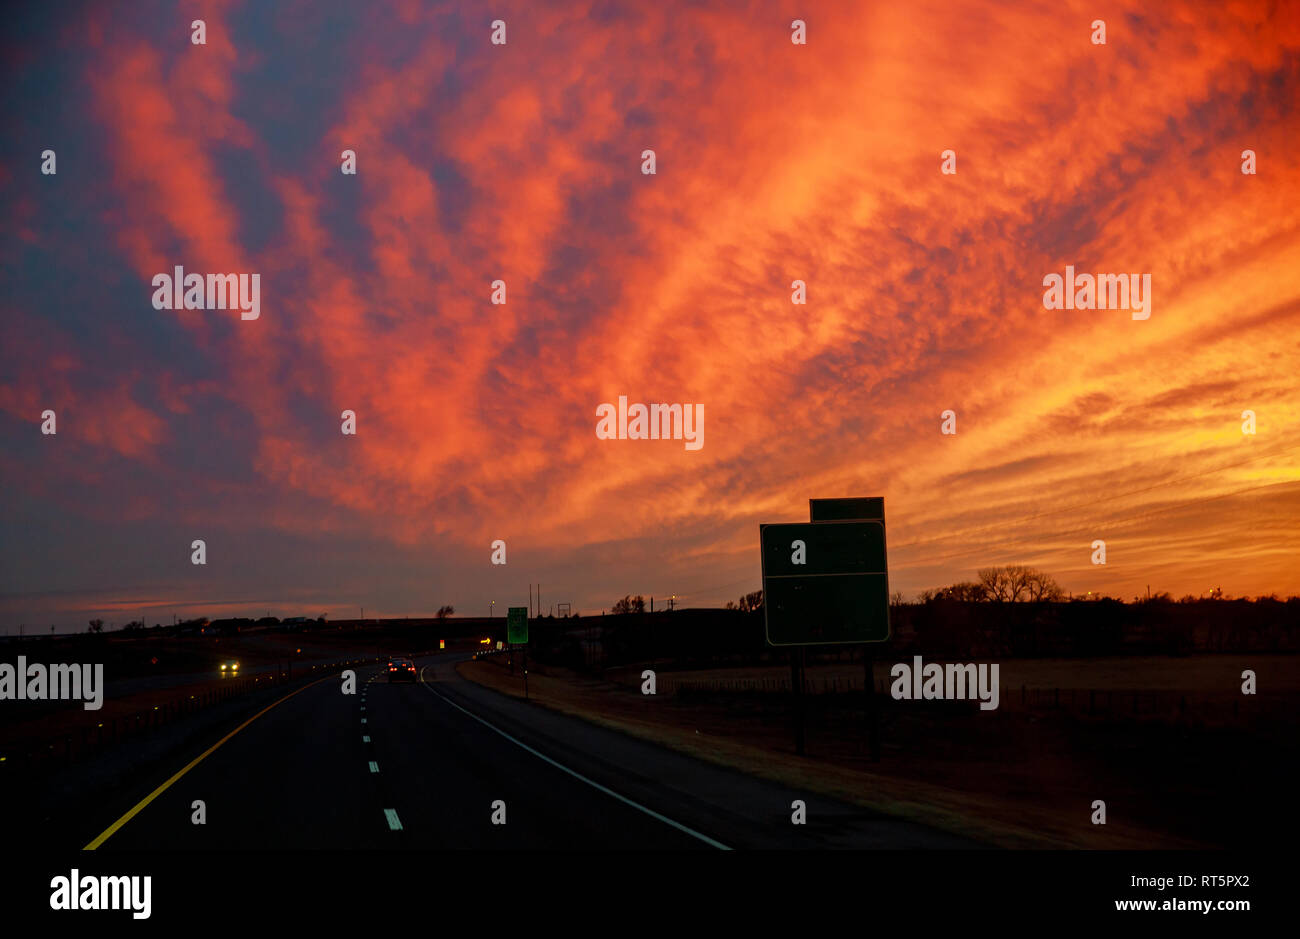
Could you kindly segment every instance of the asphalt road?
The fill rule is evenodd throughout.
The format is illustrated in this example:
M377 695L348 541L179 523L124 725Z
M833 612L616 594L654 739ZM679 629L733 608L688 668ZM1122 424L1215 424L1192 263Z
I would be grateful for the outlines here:
M106 839L102 829L87 833L87 843L99 835L98 849L456 849L643 849L971 847L961 839L728 770L489 691L456 676L453 665L466 656L442 655L419 660L419 682L389 683L382 667L361 667L356 695L342 695L337 676L312 684L271 707L174 779L185 764L159 768L157 786L173 780L127 820L108 818L116 827ZM790 818L792 799L807 802L808 824L792 825ZM193 824L196 799L204 802L206 824Z

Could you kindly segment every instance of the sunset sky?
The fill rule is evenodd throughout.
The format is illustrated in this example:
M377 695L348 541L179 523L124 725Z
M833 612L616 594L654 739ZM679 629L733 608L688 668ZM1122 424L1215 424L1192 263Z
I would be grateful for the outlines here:
M714 606L760 587L758 524L807 520L809 497L884 496L892 589L910 596L1008 562L1043 567L1070 592L1300 594L1300 5L1257 3L610 3L204 2L16 6L3 31L0 275L0 632L191 615L419 615L448 602L466 616L526 603L529 582L542 584L542 603L595 612L628 592ZM261 318L246 322L233 310L154 310L152 277L178 264L189 272L261 274ZM704 443L596 439L596 407L628 401L703 404ZM1044 309L1044 275L1076 271L1152 275L1151 312ZM207 541L207 565L190 564L191 540ZM357 436L339 433L343 409L357 412ZM492 540L507 541L508 564L490 564ZM1094 538L1107 541L1107 565L1089 563ZM792 19L807 21L807 45L791 44ZM356 150L357 175L340 173L342 150ZM791 304L792 280L807 281L807 305ZM943 410L956 411L957 435L939 433ZM193 19L206 20L207 45L191 44ZM41 434L43 410L57 412L57 435ZM43 150L57 152L57 174L41 174ZM489 302L495 279L507 282L507 304ZM506 45L489 42L496 18L507 22ZM656 151L657 174L642 174L642 150ZM1106 45L1091 42L1093 19L1106 20ZM1241 173L1244 149L1256 151L1257 175ZM957 174L940 173L944 150L955 150ZM1256 435L1241 432L1245 409L1256 412Z

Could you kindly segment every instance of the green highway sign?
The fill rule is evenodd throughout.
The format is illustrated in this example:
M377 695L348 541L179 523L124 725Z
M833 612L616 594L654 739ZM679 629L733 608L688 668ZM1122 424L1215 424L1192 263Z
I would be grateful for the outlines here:
M829 521L759 525L764 597L763 601L767 643L776 646L882 642L889 638L887 561L883 520Z
M810 521L815 522L840 521L884 520L884 497L810 499Z
M508 611L507 624L507 641L511 644L528 644L528 609L524 607L510 607Z

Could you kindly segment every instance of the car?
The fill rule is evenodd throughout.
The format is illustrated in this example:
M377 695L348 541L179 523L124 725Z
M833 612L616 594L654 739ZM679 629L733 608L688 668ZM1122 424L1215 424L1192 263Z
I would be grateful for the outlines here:
M416 667L410 659L399 657L389 658L387 674L390 682L401 681L416 681L417 677Z
M219 669L222 677L230 676L234 678L238 676L240 666L238 661L234 660L227 660L220 663Z

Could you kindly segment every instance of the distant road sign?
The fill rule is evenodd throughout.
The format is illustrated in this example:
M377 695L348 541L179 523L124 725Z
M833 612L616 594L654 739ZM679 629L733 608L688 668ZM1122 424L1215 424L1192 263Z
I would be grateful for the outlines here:
M759 525L764 595L763 601L767 643L776 646L881 642L889 639L887 560L883 520Z
M508 609L507 628L507 641L511 644L526 644L528 640L528 609L524 607L512 607Z

